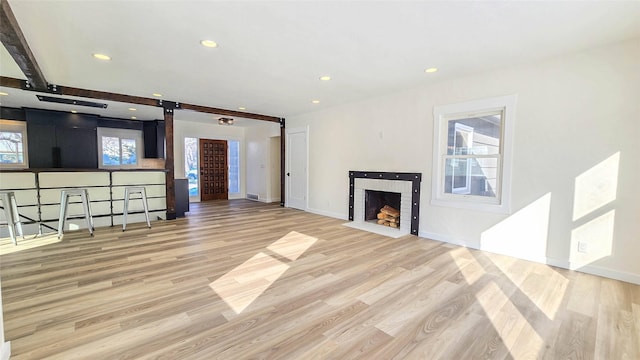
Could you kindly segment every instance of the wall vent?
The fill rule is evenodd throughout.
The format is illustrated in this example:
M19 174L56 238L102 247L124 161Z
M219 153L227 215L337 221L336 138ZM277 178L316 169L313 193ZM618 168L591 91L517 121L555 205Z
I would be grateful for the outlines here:
M260 197L256 194L247 194L247 199L256 200L260 199L258 198Z

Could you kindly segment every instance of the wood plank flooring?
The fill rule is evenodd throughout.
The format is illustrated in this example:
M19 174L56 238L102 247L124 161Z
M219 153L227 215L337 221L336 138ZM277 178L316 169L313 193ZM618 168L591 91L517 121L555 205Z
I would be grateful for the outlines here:
M0 245L1 277L6 339L11 341L13 359L475 359L640 359L640 286L409 236L393 239L343 226L343 221L258 202L234 200L191 204L191 214L182 220L154 222L151 230L140 224L130 224L124 234L119 227L97 229L92 239L86 231L68 232L60 242L54 235L25 240L16 248L5 238Z

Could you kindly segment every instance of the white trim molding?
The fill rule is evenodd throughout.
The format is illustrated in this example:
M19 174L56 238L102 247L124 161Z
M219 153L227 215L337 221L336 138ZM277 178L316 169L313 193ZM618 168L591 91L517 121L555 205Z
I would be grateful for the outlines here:
M431 201L432 205L453 207L508 214L511 210L511 189L513 142L514 135L517 95L502 96L434 107L433 114L434 125L433 142L432 177L432 194ZM449 121L453 119L462 119L482 116L492 112L500 112L501 118L499 153L495 155L483 155L465 154L459 157L479 158L484 157L497 158L497 167L496 172L497 186L495 197L478 196L445 192L444 176L445 172L445 158L447 153Z

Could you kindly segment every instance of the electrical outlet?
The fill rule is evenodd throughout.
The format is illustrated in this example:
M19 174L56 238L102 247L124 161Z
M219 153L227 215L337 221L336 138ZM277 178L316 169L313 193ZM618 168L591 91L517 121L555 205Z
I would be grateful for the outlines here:
M583 253L587 253L588 251L588 247L586 242L578 242L578 252Z

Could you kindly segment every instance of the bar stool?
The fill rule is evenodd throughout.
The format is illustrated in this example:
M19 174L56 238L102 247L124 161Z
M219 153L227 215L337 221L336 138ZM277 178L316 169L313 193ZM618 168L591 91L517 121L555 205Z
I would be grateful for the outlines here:
M146 194L146 190L144 186L126 186L125 189L124 199L123 220L122 231L125 231L126 228L128 211L129 201L132 194L140 194L143 205L145 215L148 228L151 228Z
M2 200L3 207L9 231L10 237L14 245L17 245L16 234L16 228L18 233L24 240L24 238L20 216L18 212L17 204L14 192L0 192L0 200Z
M61 191L60 209L60 213L58 231L58 239L62 236L64 228L64 224L67 218L67 214L69 199L72 196L80 196L84 211L85 220L91 236L93 236L94 226L90 205L88 190L84 188L80 188L78 189L65 189Z

